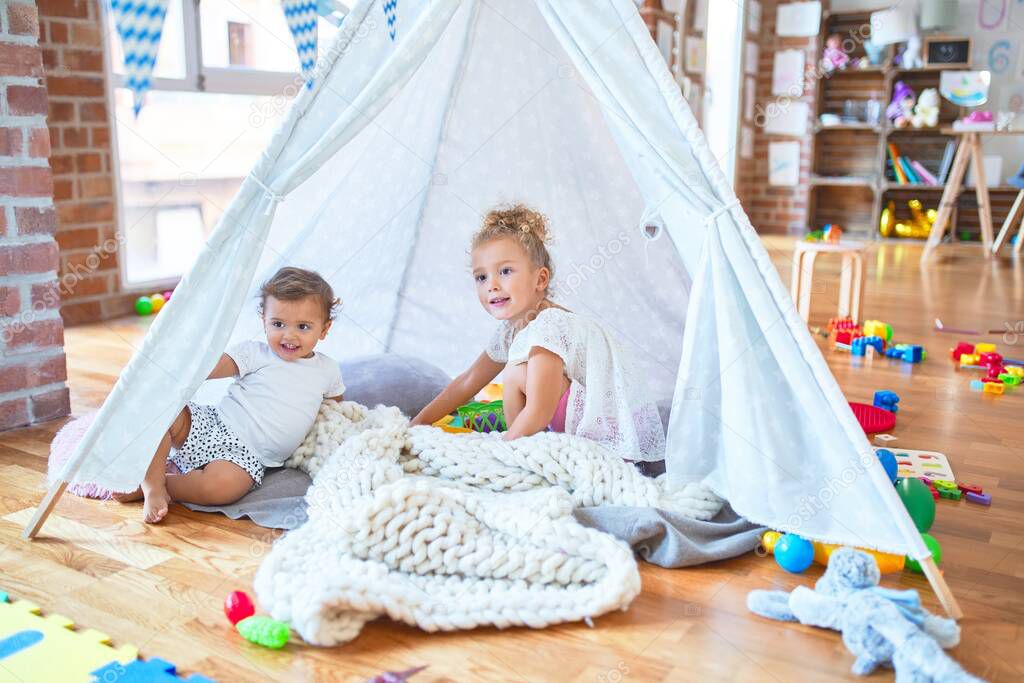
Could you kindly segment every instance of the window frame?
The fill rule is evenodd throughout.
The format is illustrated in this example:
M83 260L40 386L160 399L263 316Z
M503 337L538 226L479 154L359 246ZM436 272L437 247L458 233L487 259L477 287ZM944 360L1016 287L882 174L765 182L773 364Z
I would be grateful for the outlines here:
M297 91L305 82L300 72L282 72L240 67L230 68L204 66L201 36L200 0L180 0L182 9L183 37L185 57L185 75L181 78L153 77L151 91L203 93L275 97L287 92L291 88ZM107 105L111 121L111 166L114 188L114 198L117 203L115 227L120 238L126 243L128 236L125 220L124 203L116 111L115 89L125 87L126 75L114 71L112 51L105 40L103 47ZM129 281L127 274L127 248L119 248L118 270L122 293L148 293L165 290L176 285L184 275L143 281ZM104 28L113 23L108 1L100 1Z

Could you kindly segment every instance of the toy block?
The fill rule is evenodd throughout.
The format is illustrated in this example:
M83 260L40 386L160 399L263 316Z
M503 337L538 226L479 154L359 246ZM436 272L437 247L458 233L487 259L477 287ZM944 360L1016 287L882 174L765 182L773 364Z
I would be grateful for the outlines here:
M984 490L979 486L961 483L956 484L960 490L965 494L969 493L982 494Z
M134 646L124 645L118 648L111 647L109 636L94 630L75 630L71 620L56 614L42 616L40 608L29 601L20 600L13 602L1 601L0 609L0 681L59 681L63 683L92 683L91 672L106 664L124 665L138 657L138 651Z
M935 480L931 483L937 488L941 490L947 490L958 489L956 482L945 480Z
M941 498L955 500L960 500L962 495L959 489L951 489L937 488L938 494Z
M136 660L127 665L113 662L92 672L94 678L92 683L104 683L108 681L115 681L119 683L178 683L185 681L192 683L215 683L213 680L198 674L193 674L184 679L178 677L176 673L176 666L164 660L157 658L153 658L147 661Z
M979 494L972 492L968 492L965 497L967 501L974 503L988 506L991 505L991 498L990 494L985 494L983 493Z
M1005 367L1006 373L1017 377L1024 378L1024 367L1014 365L1010 365Z
M866 320L862 325L862 329L865 336L877 336L887 343L891 341L893 332L891 326L883 321L873 320Z
M1021 377L1004 372L998 375L998 379L1008 386L1018 386L1021 382Z
M873 405L880 408L887 410L894 413L898 412L898 406L896 405L900 400L899 396L894 392L885 390L880 391L876 391L873 400Z
M978 361L980 365L987 367L1002 367L1003 363L1003 356L994 352L986 352L978 354Z
M951 350L951 358L955 361L959 361L961 356L965 354L974 354L975 350L974 345L963 342L958 342L957 346Z
M978 355L974 354L962 354L959 359L960 367L973 366L979 366L979 359Z
M916 345L912 345L904 351L903 359L905 362L918 363L923 360L923 347Z
M876 336L865 336L854 339L851 343L851 354L857 356L865 356L867 347L872 347L879 353L885 353L884 343L880 337Z
M988 353L995 352L997 348L995 344L991 343L979 343L975 345L974 352L976 354Z
M984 385L983 392L987 394L1000 395L1004 394L1004 389L1005 385L1000 382L985 382Z
M983 381L977 380L971 380L969 386L972 391L983 391L984 385Z

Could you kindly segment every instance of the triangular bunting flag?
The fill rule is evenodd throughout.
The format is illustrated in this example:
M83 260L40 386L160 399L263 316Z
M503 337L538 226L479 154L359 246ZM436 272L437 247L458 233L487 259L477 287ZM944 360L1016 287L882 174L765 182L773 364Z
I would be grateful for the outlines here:
M288 26L295 42L302 73L306 79L307 88L312 86L317 56L317 11L318 5L316 0L282 0L282 5Z
M169 0L111 0L111 5L124 54L125 86L133 92L134 98L133 108L136 118L141 110L143 97L150 88Z
M383 5L383 9L386 19L388 27L389 38L394 41L396 37L397 27L397 10L398 0L386 0Z

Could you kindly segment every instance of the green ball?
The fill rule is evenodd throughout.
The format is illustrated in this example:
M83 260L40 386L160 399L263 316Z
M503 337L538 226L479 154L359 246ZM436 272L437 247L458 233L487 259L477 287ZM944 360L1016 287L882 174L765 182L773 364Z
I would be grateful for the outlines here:
M153 303L149 296L141 296L136 301L134 307L137 314L141 316L145 316L151 314L153 311Z
M896 485L896 491L914 522L919 532L927 532L934 523L936 507L934 498L926 485L917 478L910 477L899 480Z
M922 533L922 538L927 546L936 565L941 565L942 557L942 551L941 547L935 538L926 533ZM923 573L923 570L918 561L914 560L907 556L905 564L912 571L918 573Z

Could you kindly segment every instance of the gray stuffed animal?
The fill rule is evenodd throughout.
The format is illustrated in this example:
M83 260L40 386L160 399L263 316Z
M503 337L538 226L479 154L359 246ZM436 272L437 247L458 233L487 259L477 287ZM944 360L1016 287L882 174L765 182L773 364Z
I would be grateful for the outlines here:
M862 551L844 547L832 553L825 573L812 588L801 586L791 592L755 590L748 595L747 607L756 614L777 620L791 621L840 631L845 645L856 657L851 672L864 676L870 674L881 664L891 665L895 670L897 683L956 683L981 681L965 671L942 650L959 643L960 631L955 621L931 614L921 607L918 593L914 590L898 591L879 587L880 573L875 559Z

